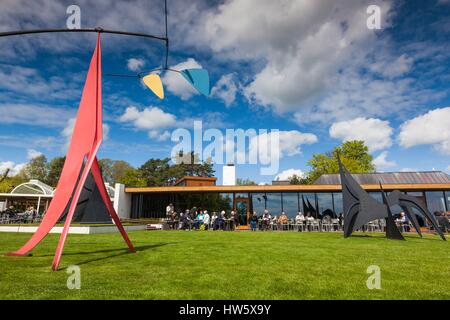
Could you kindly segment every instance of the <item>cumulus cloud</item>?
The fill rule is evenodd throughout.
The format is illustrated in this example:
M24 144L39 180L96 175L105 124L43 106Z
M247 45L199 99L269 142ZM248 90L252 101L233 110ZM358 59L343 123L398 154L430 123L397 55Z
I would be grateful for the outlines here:
M388 151L383 151L373 160L373 164L375 165L377 170L382 170L390 168L397 166L397 164L395 161L391 161L387 159L388 155L389 155Z
M30 160L38 157L42 155L43 155L43 153L38 151L34 149L28 149L27 152L27 158Z
M145 66L145 62L143 59L135 58L131 58L127 60L127 68L131 71L137 72L141 70L141 68Z
M244 90L247 97L257 103L272 107L278 112L295 111L301 105L312 101L333 84L329 81L330 75L334 74L347 63L356 62L352 55L361 53L375 38L374 32L366 27L366 13L367 3L363 1L328 0L322 1L303 1L289 0L282 3L268 0L230 0L220 5L217 9L206 16L201 35L203 39L195 39L208 44L213 50L234 59L245 60L265 60L264 64ZM378 2L382 10L382 17L387 19L387 13L391 5L389 1Z
M183 76L175 72L168 72L163 75L162 79L166 89L179 97L184 100L187 100L198 93L184 78ZM182 62L170 67L171 69L178 70L186 69L191 68L203 68L194 58L189 58Z
M16 164L15 162L11 161L6 161L4 162L0 162L0 174L4 174L9 168L9 171L8 176L13 176L20 172L26 165L26 163L22 163Z
M238 88L234 80L234 74L227 74L222 76L212 89L211 94L212 97L216 97L220 99L224 102L227 107L233 104L236 98L236 93L237 95Z
M263 133L251 138L249 145L249 150L250 154L258 154L262 163L269 163L271 159L280 159L286 156L292 156L301 154L301 145L307 145L316 143L319 139L314 134L301 132L296 130L292 130L290 131L283 131ZM278 135L278 145L272 144L272 141L276 140Z
M419 145L433 145L434 148L445 154L450 154L450 107L440 108L432 110L422 115L416 117L403 123L400 128L399 141L400 145L407 148Z
M291 168L283 171L276 175L275 180L285 181L295 175L299 177L304 177L304 175L305 175L303 171L299 169L295 169Z
M394 130L390 126L388 121L383 121L379 119L356 118L348 121L343 121L335 123L329 128L329 133L332 138L341 139L342 141L357 140L364 140L370 151L382 150L391 146L392 142L391 136Z
M0 106L0 123L7 124L14 124L29 125L51 127L60 127L64 126L69 118L73 117L75 111L64 107L52 107L40 105L26 104L2 103Z
M153 130L173 126L176 122L176 118L173 114L167 113L161 109L157 107L150 107L143 109L145 110L139 111L135 106L131 106L126 109L124 114L119 118L119 121L124 122L129 122L133 124L136 128L140 129Z
M167 130L161 132L157 130L150 130L148 134L151 139L154 139L158 141L166 141L170 139L171 137L171 133Z

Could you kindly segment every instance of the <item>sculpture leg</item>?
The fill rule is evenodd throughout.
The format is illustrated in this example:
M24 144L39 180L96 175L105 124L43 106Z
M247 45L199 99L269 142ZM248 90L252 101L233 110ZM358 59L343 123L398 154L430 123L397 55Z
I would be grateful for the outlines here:
M114 208L111 203L110 199L107 193L101 173L99 165L96 157L92 166L91 172L99 191L105 205L110 215L120 232L123 238L127 244L131 252L135 252L135 249L126 232Z
M54 259L52 265L52 270L57 271L60 261L65 242L70 226L81 192L91 168L97 151L101 141L94 146L92 151L88 158L77 186L74 193L64 225L55 254Z

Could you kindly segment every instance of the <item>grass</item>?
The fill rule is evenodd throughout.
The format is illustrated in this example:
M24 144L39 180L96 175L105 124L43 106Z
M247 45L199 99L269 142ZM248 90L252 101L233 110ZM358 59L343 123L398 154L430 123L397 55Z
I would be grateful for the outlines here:
M59 235L51 234L35 249L32 257L10 257L0 256L0 299L450 299L450 244L441 240L437 236L428 235L421 239L414 235L407 235L407 241L386 240L382 234L357 234L347 239L336 233L260 232L233 232L137 231L129 233L138 251L135 255L128 252L119 234L81 235L69 235L59 272L51 272L50 267ZM19 248L31 234L0 233L0 254ZM381 268L382 288L378 290L367 290L366 281L369 276L366 272L368 265L377 265ZM66 285L67 277L66 268L73 264L81 267L81 290L68 290Z

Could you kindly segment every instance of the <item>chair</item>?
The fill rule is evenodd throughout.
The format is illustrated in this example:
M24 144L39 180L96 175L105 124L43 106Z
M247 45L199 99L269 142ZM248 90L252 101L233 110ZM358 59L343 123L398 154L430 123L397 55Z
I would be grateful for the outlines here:
M317 230L318 232L322 231L321 228L320 219L314 219L311 224L311 231Z
M339 219L332 219L331 221L331 225L332 231L339 231L340 227Z

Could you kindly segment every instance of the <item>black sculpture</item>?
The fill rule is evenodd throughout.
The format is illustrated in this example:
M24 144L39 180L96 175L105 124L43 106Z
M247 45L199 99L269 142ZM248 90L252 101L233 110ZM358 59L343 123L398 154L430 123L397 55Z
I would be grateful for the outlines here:
M446 239L441 230L434 215L427 210L427 208L420 203L417 198L402 193L398 190L393 191L387 197L380 183L381 192L382 192L383 203L381 203L369 195L354 179L342 164L339 155L338 160L342 189L344 217L344 237L348 237L355 231L371 221L379 219L385 219L386 223L386 236L390 239L404 240L403 236L394 221L390 207L395 205L399 205L412 223L418 234L422 236L416 215L413 211L414 208L423 214L431 223L436 231L444 241Z

